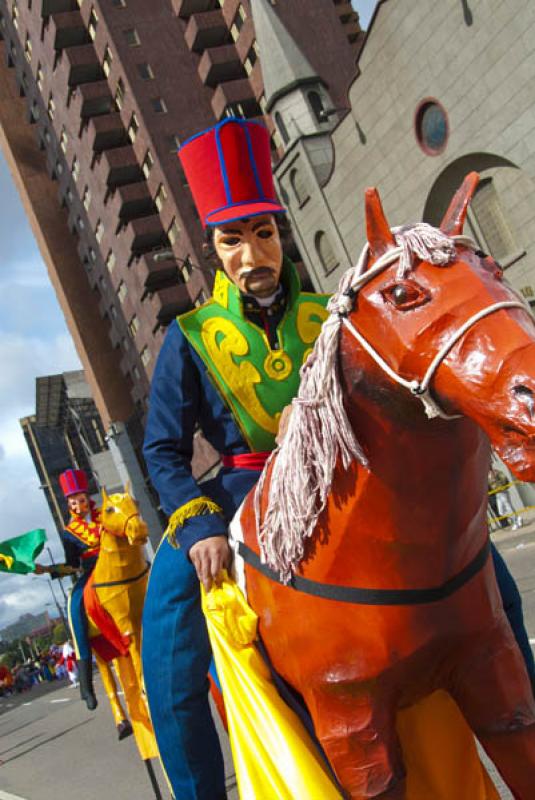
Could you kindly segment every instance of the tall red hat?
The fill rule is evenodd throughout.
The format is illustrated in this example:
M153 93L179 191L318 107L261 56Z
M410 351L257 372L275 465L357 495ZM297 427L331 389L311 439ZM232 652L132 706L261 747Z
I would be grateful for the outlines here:
M59 476L59 481L65 497L80 493L88 493L88 479L86 473L82 470L68 469Z
M215 126L192 137L184 143L178 154L194 199L203 226L213 226L247 217L287 211L280 204L276 196L272 175L269 133L264 125L255 121L233 118L227 118Z

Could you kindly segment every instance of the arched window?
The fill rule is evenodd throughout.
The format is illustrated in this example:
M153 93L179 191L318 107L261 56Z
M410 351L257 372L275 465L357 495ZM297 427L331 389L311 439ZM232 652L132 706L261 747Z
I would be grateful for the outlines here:
M316 251L322 265L325 274L328 274L339 266L339 261L325 232L323 231L318 231L315 235L314 242Z
M296 167L290 171L290 175L289 177L295 198L299 206L301 208L309 198L309 194L306 182L301 172Z
M281 114L279 112L275 112L274 117L276 125L285 144L289 142L290 138L285 124Z
M319 93L315 91L310 91L307 95L310 105L318 123L322 123L326 121L327 117L326 118L325 110L322 99Z

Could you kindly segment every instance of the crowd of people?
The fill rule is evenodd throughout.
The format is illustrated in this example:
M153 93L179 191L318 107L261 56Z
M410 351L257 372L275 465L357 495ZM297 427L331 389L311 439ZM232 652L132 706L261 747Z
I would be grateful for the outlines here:
M31 690L35 686L47 682L60 681L68 679L71 687L75 688L78 684L78 676L75 653L71 642L67 641L62 646L52 645L34 658L30 658L23 662L15 664L12 669L4 664L0 664L0 697L5 697Z

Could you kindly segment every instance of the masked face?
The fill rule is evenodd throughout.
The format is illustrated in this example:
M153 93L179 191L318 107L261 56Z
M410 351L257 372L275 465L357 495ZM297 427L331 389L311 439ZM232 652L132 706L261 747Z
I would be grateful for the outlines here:
M273 214L258 217L246 218L221 225L214 228L214 246L228 277L242 292L259 297L268 297L275 292L278 287L282 265L282 248L278 229Z
M78 493L68 497L67 499L69 510L73 513L79 516L85 516L90 511L90 507L88 495L84 493Z

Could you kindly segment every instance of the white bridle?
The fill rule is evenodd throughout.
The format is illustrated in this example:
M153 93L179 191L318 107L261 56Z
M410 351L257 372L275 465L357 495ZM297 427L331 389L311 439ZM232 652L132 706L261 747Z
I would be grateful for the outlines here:
M482 319L500 310L517 308L530 312L529 306L521 300L503 301L492 304L475 313L454 332L442 346L433 359L422 379L407 380L394 371L376 350L356 328L347 316L352 309L354 299L362 287L378 274L400 258L404 249L400 246L391 249L381 256L370 270L363 272L368 254L368 246L365 246L356 269L356 276L344 294L343 303L339 301L336 309L341 316L343 325L384 372L397 383L407 389L421 400L428 418L439 417L446 420L459 419L461 414L447 415L432 396L430 390L430 384L440 365L454 346L470 328ZM476 243L469 237L462 235L450 237L454 243L474 250L478 249Z

